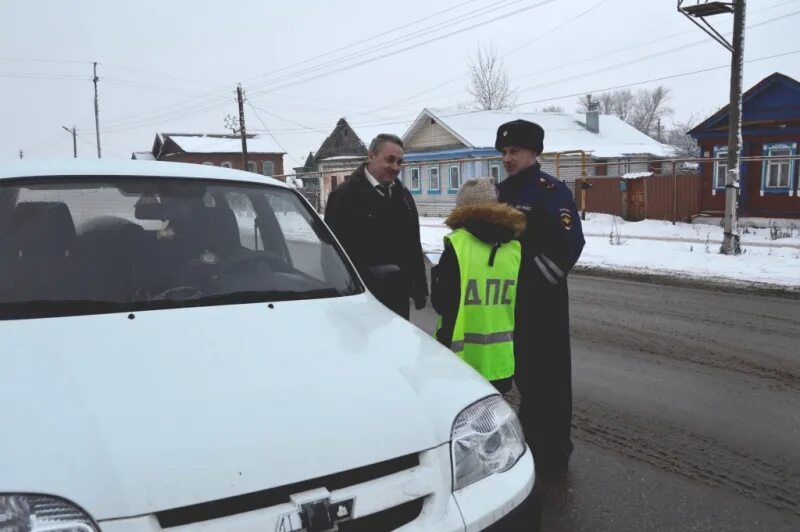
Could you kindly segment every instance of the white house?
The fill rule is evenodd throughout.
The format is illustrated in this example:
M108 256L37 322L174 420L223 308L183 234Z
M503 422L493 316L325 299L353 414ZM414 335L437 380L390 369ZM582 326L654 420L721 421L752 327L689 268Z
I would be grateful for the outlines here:
M642 133L615 116L592 112L582 115L563 113L550 113L443 111L424 109L402 137L405 147L405 164L402 176L404 183L415 194L420 213L426 215L446 215L453 208L456 193L462 182L475 177L490 176L499 181L506 177L499 154L494 148L496 132L500 125L511 120L523 119L538 123L545 129L544 152L539 159L544 171L560 178L574 188L574 181L581 176L616 175L638 171L652 171L654 166L646 161L672 156L672 149Z

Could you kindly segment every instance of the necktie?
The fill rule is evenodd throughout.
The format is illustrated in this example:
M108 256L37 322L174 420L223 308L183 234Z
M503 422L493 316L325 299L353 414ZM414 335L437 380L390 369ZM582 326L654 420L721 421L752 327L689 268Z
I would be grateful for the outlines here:
M391 189L388 185L382 184L380 184L376 186L376 188L380 194L387 198L391 198Z

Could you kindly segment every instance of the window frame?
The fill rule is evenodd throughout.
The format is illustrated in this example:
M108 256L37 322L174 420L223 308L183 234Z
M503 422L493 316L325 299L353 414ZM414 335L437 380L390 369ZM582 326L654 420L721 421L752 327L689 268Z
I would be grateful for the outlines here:
M500 182L501 170L501 163L497 162L489 163L489 177L493 179L496 184ZM492 175L492 170L497 169L497 175L495 176Z
M232 169L233 167L231 162L227 161L222 161L220 165L221 167L226 168Z
M794 189L795 169L796 160L782 161L762 160L762 166L761 187L760 194L791 194ZM762 148L764 157L773 156L772 151L789 151L788 156L793 156L797 154L797 142L778 142L764 143ZM772 167L781 167L788 164L788 172L786 185L779 185L769 186L770 171Z
M433 194L437 194L441 193L441 178L439 165L428 166L428 173L429 183L428 192ZM435 171L436 177L436 182L437 186L435 187L432 186L434 181L431 174Z
M409 190L413 193L420 193L422 188L421 170L419 166L411 166L407 168L409 176L407 185ZM414 174L416 171L417 183L417 187L414 186Z
M449 164L448 167L448 193L457 193L461 185L461 179L460 164ZM454 189L452 186L453 169L456 169L458 182L456 187Z
M714 159L712 169L712 191L724 190L726 186L727 174L727 162L728 146L715 146L713 149L713 155ZM719 185L720 173L720 167L724 167L725 169L721 176L723 180L721 186ZM717 159L722 157L726 158L726 161L717 161Z
M258 173L258 165L256 161L252 160L248 160L247 163L247 169L246 171L253 173Z
M274 162L266 160L262 162L262 175L266 176L267 177L273 177L275 174L275 166ZM268 164L270 169L270 173L267 173Z

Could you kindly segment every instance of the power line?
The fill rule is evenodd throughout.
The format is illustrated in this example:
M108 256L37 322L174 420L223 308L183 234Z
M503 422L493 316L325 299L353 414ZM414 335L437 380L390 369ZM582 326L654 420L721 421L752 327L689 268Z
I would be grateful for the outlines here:
M281 150L285 153L299 165L302 164L301 162L289 153L272 133L264 121L260 116L257 111L255 106L254 106L248 101L247 103L251 108L256 117L261 123L264 128L269 135L276 143Z
M587 9L577 14L561 24L556 26L545 32L540 34L534 39L511 51L506 53L501 57L506 57L535 42L574 22L610 0L602 0ZM357 114L357 116L390 108L397 103L403 103L409 101L414 101L417 97L428 93L459 80L463 79L465 75L461 74L460 75L438 84L430 88L414 94L395 103L380 107L367 112ZM462 90L457 93L452 93L449 95L461 94Z
M484 21L430 39L371 58L348 65L341 68L337 69L285 84L269 90L255 91L256 94L263 94L284 89L344 71L405 52L455 35L460 34L480 26L484 26L505 18L554 2L559 0L542 0L533 5L518 9Z
M216 93L212 93L185 104L177 109L173 106L160 108L143 115L131 115L106 121L116 132L128 129L134 129L144 124L148 121L165 119L174 117L176 118L192 112L200 112L223 105L228 99ZM404 25L384 33L391 33L420 21L425 20L449 10L443 10L432 15ZM327 53L298 63L299 65L330 54ZM458 5L457 7L472 3L473 0ZM372 39L365 39L356 43L364 42ZM348 49L356 44L343 47ZM265 75L263 75L248 79L256 79ZM302 70L294 74L302 74ZM501 0L502 3L509 0ZM518 3L521 0L513 0Z
M589 75L608 71L640 62L649 59L677 51L708 43L708 39L703 39L669 49L638 57L612 65L599 68L534 86L521 89L521 93L584 77ZM544 73L591 60L596 58L603 57L622 51L626 51L669 39L673 37L689 33L694 33L695 30L690 30L631 47L622 48L612 52L608 52L567 64L563 64L549 69L541 70L517 77L514 81L533 76L540 76ZM778 16L750 25L747 29L752 29L799 14L800 10L791 13ZM763 10L764 11L799 1L791 0ZM436 97L441 98L453 96L464 93L459 91Z
M727 68L731 68L729 64L718 66L649 79L618 85L602 88L581 91L573 93L519 103L520 106L542 103L579 96L589 93L596 93L642 85L649 83L684 77ZM744 61L744 63L753 63L787 56L800 53L800 49L796 50L765 56ZM352 125L353 128L373 127L404 124L409 122L409 120ZM481 110L468 110L457 112L437 115L442 118L485 112ZM298 130L282 130L284 134L300 133L304 131Z
M497 0L491 4L456 16L412 32L375 45L326 62L318 65L308 67L295 72L289 72L276 78L264 81L254 86L263 87L301 75L305 75L355 59L387 48L391 46L408 42L419 36L441 31L451 25L460 24L466 21L485 16L494 10L509 7L525 0ZM502 4L506 6L497 7Z
M285 84L276 88L259 91L249 90L252 95L264 94L317 79L401 53L467 31L476 27L488 24L508 17L559 0L541 0L536 4L503 14L493 18L413 45L396 50L337 69ZM199 101L181 109L168 112L161 116L154 116L150 118L135 119L129 123L115 123L109 131L118 132L130 129L135 129L155 120L177 117L193 112L201 112L215 108L225 103L218 98L212 97Z
M304 64L311 62L318 59L332 55L340 51L345 50L375 39L398 31L414 25L418 23L432 19L439 15L478 1L479 0L469 0L451 7L434 13L397 27L385 32L374 34L368 37L344 46L335 49L311 58L306 59L269 72L246 79L245 82L251 81Z

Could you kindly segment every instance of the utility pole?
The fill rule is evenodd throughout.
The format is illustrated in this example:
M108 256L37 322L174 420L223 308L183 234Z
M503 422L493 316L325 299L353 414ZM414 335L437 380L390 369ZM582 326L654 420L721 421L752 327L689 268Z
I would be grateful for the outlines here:
M76 129L73 125L72 129L65 127L67 126L62 126L62 128L72 135L73 139L73 150L74 158L77 158L77 148L76 137L77 139L76 133Z
M742 144L742 93L743 59L746 0L734 0L729 2L713 1L698 2L694 5L682 6L688 0L678 0L678 10L709 35L731 52L730 96L729 111L727 167L724 219L723 217L724 234L721 253L728 255L736 255L741 253L738 231L738 223L736 211L740 172L740 152ZM733 12L733 40L729 42L705 20L706 17Z
M241 137L242 149L242 156L243 170L248 171L247 158L248 160L247 149L246 132L244 110L244 105L243 92L240 83L237 87L237 95L239 114L239 132Z
M94 62L93 65L94 77L93 75L94 91L94 100L95 118L96 132L97 154L98 158L101 158L101 148L99 126L99 110L98 89L97 84L98 80L97 73L97 62Z
M746 0L736 0L734 7L734 21L733 46L731 68L728 152L724 223L724 236L722 248L722 253L728 255L741 253L738 231L738 222L736 212L737 197L739 188L740 154L742 143L742 96L743 58L745 19L745 8Z

